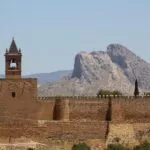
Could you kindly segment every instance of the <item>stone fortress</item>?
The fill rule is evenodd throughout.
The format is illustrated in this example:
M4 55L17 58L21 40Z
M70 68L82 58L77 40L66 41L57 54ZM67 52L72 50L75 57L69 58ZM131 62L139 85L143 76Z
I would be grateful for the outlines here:
M53 149L51 150L60 149L71 150L71 148L74 143L83 142L87 143L93 150L97 148L102 149L108 144L114 142L119 142L131 146L138 144L141 140L150 139L150 97L139 97L135 99L134 97L109 97L105 98L89 97L38 97L37 90L37 79L31 78L22 78L21 73L22 70L21 65L22 51L18 49L13 38L10 48L6 49L5 58L5 78L0 80L0 143L8 143L9 146L15 143L16 139L20 139L23 138L34 141L38 143L42 143L45 147L36 146L32 149Z

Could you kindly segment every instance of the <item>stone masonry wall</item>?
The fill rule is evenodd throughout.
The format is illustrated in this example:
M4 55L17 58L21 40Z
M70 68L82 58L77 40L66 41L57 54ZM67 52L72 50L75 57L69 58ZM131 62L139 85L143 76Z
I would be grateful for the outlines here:
M150 100L149 98L133 99L127 99L121 98L123 99L113 100L112 101L112 121L117 122L123 123L124 122L130 122L137 123L135 122L141 123L145 123L150 122Z
M107 122L96 121L92 122L87 122L81 121L77 122L71 121L66 122L64 121L50 121L43 123L42 124L35 121L35 122L30 120L26 121L19 121L18 119L18 122L11 120L9 122L5 122L4 120L4 124L1 124L0 122L0 129L1 137L11 137L18 138L23 136L32 139L77 139L86 139L90 138L97 139L97 138L104 139L106 134L107 126Z
M107 119L108 111L109 109L109 116L111 123L131 123L150 122L150 102L149 98L128 99L123 97L121 98L100 98L102 99L94 98L71 98L67 97L59 98L59 102L57 98L36 98L36 80L25 79L17 80L17 83L10 79L5 81L1 80L0 81L0 130L1 136L5 136L7 137L12 136L21 137L19 136L46 138L60 138L65 139L84 138L105 138L105 137L109 130ZM11 92L16 92L16 97L12 97ZM58 118L54 121L54 117L55 113ZM58 106L56 110L55 108L56 104Z
M36 99L37 93L37 80L35 79L0 79L0 117L5 116L11 117L26 118L38 118L36 117L37 113L37 107L35 107L36 102L37 103Z
M69 111L70 109L69 116L70 120L99 120L103 121L106 120L106 115L108 108L108 99L100 100L102 99L98 100L94 100L90 99L86 100L82 99L84 100L70 100Z
M102 98L98 99L94 97L84 98L83 96L82 100L80 97L79 99L71 97L72 98L66 97L62 97L62 100L60 97L60 102L56 105L60 105L58 109L56 110L57 114L61 114L60 119L57 120L59 120L63 119L62 113L62 109L64 109L66 104L67 103L64 102L69 100L68 106L69 104L69 110L66 111L69 113L69 120L73 121L74 120L92 120L103 121L107 120L108 117L112 119L112 121L117 122L123 123L124 122L140 122L149 122L150 118L150 99L149 97L141 98L143 97L139 98L136 99L132 97L130 98L126 97L116 98ZM44 109L43 110L43 118L45 113L48 115L46 116L50 115L50 120L54 118L54 108L56 103L56 99L54 98L48 98L45 100L40 100L41 106L40 110ZM111 116L108 116L108 109L109 111L109 115Z

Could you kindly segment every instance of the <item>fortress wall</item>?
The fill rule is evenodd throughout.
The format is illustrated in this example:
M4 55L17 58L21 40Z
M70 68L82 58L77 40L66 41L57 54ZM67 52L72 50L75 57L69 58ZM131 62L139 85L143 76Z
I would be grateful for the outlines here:
M69 100L65 99L61 100L63 99L52 98L46 97L38 97L37 101L39 106L38 107L39 112L38 113L38 120L65 120L65 119L69 120Z
M62 121L56 121L52 122L48 122L47 125L48 130L47 134L51 137L56 137L56 134L59 137L66 138L70 138L68 139L75 138L83 139L92 138L105 138L106 133L107 129L107 122L101 121L86 121L88 122L82 121L75 121L77 122L72 121L64 122L66 121L60 122Z
M33 127L37 127L38 121L36 120L28 119L20 118L16 118L4 117L0 117L0 127L3 128L26 128Z
M113 121L122 122L139 122L144 123L149 122L150 118L150 99L148 98L139 99L141 98L137 99L124 99L112 100L112 119Z
M144 140L150 140L150 123L135 123L134 122L133 127L135 134L136 138L139 140L143 139Z
M81 100L72 100L72 101L70 100L69 108L70 112L69 116L70 120L78 120L82 119L87 120L99 120L104 121L106 117L106 115L108 108L108 99L102 100L95 100L91 99L87 100L83 99Z
M134 130L138 131L141 130L145 130L149 129L149 135L150 133L150 123L134 123L133 126Z
M44 100L46 101L59 99L64 100L68 99L72 101L73 100L103 100L111 98L112 99L128 99L133 100L136 98L133 96L124 96L110 95L104 95L102 96L98 96L100 97L94 96L55 96L41 97L37 97L37 99L41 101L42 99L42 101ZM150 95L146 95L144 96L138 96L137 99L150 99Z
M62 97L63 98L59 98L59 102L56 102L57 98L46 98L46 100L41 100L41 106L40 110L44 109L43 110L43 118L45 115L44 114L47 114L47 116L50 120L54 117L54 110L57 112L58 119L55 120L61 120L65 119L64 114L64 112L67 117L66 113L69 113L69 120L99 120L103 121L106 120L107 112L108 114L109 102L109 98L101 98L99 99L95 97L82 97L84 99L81 99L81 97ZM142 98L142 97L136 99L133 97L122 97L120 98L111 98L111 103L110 118L112 115L112 121L119 122L149 122L150 118L150 102L149 97ZM69 109L67 111L63 112L66 107L66 102L69 101L67 109ZM54 108L56 104L58 106L56 110ZM44 103L42 102L46 103L48 104L42 104Z
M15 99L12 96L12 92L15 92L15 97L19 99L19 97L22 101L26 99L27 98L36 98L37 96L37 79L31 78L22 78L20 79L0 79L0 99Z
M26 79L0 79L0 117L3 116L15 117L24 118L32 118L36 119L37 111L37 106L36 108L37 101L36 103L37 85L37 81L36 79L32 79L28 78ZM12 91L14 93L14 97L12 93Z
M111 98L111 109L109 109L109 98L84 97L47 97L37 98L35 97L36 93L36 80L32 79L20 79L22 80L14 79L9 79L3 80L3 78L0 82L0 122L1 120L1 116L8 116L11 118L15 118L39 120L53 120L55 115L57 116L57 120L76 121L74 120L87 121L105 121L107 117L108 109L111 117L112 114L112 121L119 122L149 122L150 118L150 98L139 98L137 99L125 97L119 98ZM16 92L16 96L14 99L11 94L12 90ZM57 106L57 109L54 108Z
M54 99L52 100L47 100L49 101L45 100L37 101L38 103L38 113L37 111L38 120L53 120L54 110L55 104L55 100Z
M111 108L112 106L111 110L112 112L111 113L111 117L112 121L117 122L118 122L122 121L120 122L124 121L124 111L120 101L122 100L120 99L112 99L111 103L112 101L112 105Z
M96 120L103 121L106 119L106 115L108 110L108 106L109 100L107 99L96 99L98 98L93 99L90 97L84 98L83 96L83 99L79 98L78 100L77 96L74 100L73 97L65 97L59 98L55 97L41 97L43 98L38 98L38 100L40 103L40 111L39 113L41 117L40 117L42 120L42 115L45 119L47 118L57 120Z
M150 98L140 98L136 99L120 98L115 99L111 98L111 100L107 98L105 99L93 99L89 98L77 99L62 98L62 99L53 98L36 99L30 97L26 99L22 99L17 97L17 98L4 99L0 99L0 132L2 136L15 136L17 137L22 136L31 137L54 138L62 138L66 139L75 138L104 138L108 132L108 125L105 121L109 109L112 120L112 123L136 123L138 124L134 126L135 131L142 130L149 133L149 123L147 126L139 124L138 123L143 123L150 122ZM55 112L55 106L59 106L56 112L59 114L58 120L54 121L53 120ZM67 116L70 119L66 120ZM107 108L111 107L111 109ZM145 131L144 128L147 130Z
M68 110L70 110L69 106L70 100L66 99L67 100L56 99L55 102L54 108L53 111L54 109L53 114L53 119L56 120L64 120L69 121L70 111Z
M117 137L119 140L120 138L119 143L123 143L123 145L127 145L126 144L131 148L132 148L136 145L138 145L142 142L140 141L146 141L144 140L150 141L150 123L110 123L109 126L109 132L107 140L106 145L110 144L114 142L116 137Z
M24 135L28 136L27 137L32 135L32 133L35 134L35 132L34 128L37 128L37 124L38 124L37 120L27 119L29 120L22 118L17 118L19 117L15 118L5 117L0 117L0 128L1 138L8 138L13 137L15 138L20 137Z
M84 122L80 121L78 122L74 122L68 121L70 122L60 121L49 121L49 122L42 124L44 125L35 126L35 124L34 123L29 125L30 126L12 126L8 124L7 125L5 128L4 126L0 127L0 129L1 137L5 137L6 138L11 136L17 138L24 136L29 138L50 139L77 139L75 138L82 139L86 139L91 138L96 139L101 138L99 139L104 139L106 134L107 126L107 122L101 122L97 121L93 122Z

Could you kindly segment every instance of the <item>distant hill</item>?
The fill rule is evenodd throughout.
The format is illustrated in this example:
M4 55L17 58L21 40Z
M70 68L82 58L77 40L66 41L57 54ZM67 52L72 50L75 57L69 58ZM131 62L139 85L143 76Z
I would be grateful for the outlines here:
M72 74L72 70L59 70L61 71L57 71L49 73L41 73L26 75L22 77L27 78L37 78L38 80L38 84L42 85L40 84L50 83L54 82L60 79L65 76L71 76ZM0 74L0 78L4 78L5 76L2 74Z
M4 78L5 76L2 74L0 74L0 78Z
M63 70L54 72L48 73L40 73L23 76L26 78L28 77L31 78L37 78L38 80L38 84L41 84L39 85L49 82L54 82L60 79L64 76L71 76L72 72L72 70Z
M73 72L71 77L65 77L59 80L54 83L48 83L40 86L38 90L39 95L41 96L68 95L66 96L79 95L96 95L99 89L108 90L117 90L121 92L125 95L133 95L134 89L134 84L136 77L139 85L140 93L144 91L150 91L150 64L142 59L127 48L119 44L110 44L107 48L107 52L101 51L94 51L90 53L88 52L82 52L78 53L75 57L74 67Z

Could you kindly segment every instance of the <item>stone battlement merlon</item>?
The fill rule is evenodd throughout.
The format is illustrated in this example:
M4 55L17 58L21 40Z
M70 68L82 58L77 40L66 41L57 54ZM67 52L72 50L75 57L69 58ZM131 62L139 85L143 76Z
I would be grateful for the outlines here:
M114 95L116 96L112 95L105 95L101 96L98 96L100 97L94 96L61 96L57 97L59 96L55 96L43 97L45 96L41 97L37 97L38 102L39 101L43 101L56 100L80 100L82 101L87 100L85 101L92 100L97 100L110 99L111 97L112 101L114 99L122 99L126 100L131 99L131 100L138 99L146 99L150 98L150 95L140 96L136 97L136 98L133 96L120 96Z

